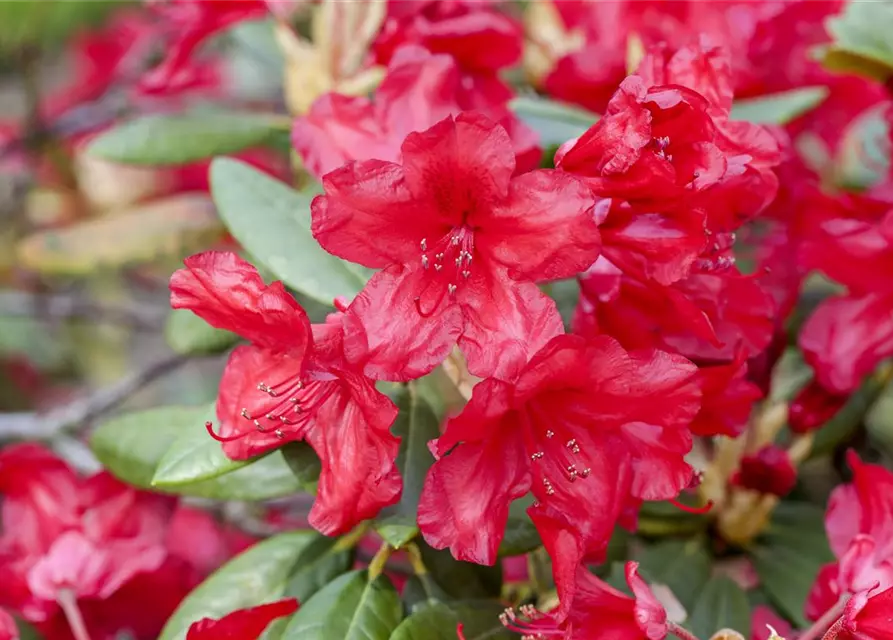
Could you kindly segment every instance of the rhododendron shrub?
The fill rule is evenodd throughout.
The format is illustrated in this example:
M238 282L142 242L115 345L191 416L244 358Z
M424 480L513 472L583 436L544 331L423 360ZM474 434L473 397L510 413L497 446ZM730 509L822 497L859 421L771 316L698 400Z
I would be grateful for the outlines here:
M63 43L74 63L71 81L46 93L35 82L35 46L14 40L32 114L0 126L4 167L27 180L23 223L10 232L16 263L0 262L3 288L23 287L69 333L117 340L99 357L72 338L70 367L51 368L30 349L8 352L0 323L0 376L20 389L0 403L0 639L147 640L378 640L518 638L529 640L884 640L893 637L893 190L890 94L893 54L885 45L893 17L886 3L802 0L779 2L484 0L151 0L122 8ZM96 374L90 367L132 347L133 365ZM107 305L127 302L114 318L129 330L99 332ZM73 282L95 299L67 303Z

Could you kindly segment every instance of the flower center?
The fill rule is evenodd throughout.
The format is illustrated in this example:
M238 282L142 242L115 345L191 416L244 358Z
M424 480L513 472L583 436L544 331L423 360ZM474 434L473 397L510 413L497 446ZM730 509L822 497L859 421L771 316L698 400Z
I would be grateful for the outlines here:
M243 407L240 412L241 418L252 423L256 431L263 433L272 431L276 437L283 439L287 431L295 431L295 427L303 426L315 413L339 388L336 379L320 379L311 377L303 380L297 375L272 385L260 381L256 387L263 395L251 408ZM223 442L233 441L254 433L249 430L230 437L220 436L214 433L209 422L206 426L214 439Z
M591 475L591 468L585 465L582 449L573 435L558 422L543 416L535 406L529 405L525 412L528 416L530 438L533 446L530 456L533 467L547 466L553 469L557 467L563 471L561 478L549 477L544 470L541 480L546 496L554 495L555 491L554 482L563 479L572 483L580 479L585 480ZM546 424L550 425L544 431L535 427ZM544 434L544 439L537 438L537 434Z
M519 610L522 616L517 615L512 608L506 609L499 617L501 624L510 631L522 634L522 640L544 640L548 637L565 636L564 631L558 627L550 616L541 613L531 605L522 605Z
M421 256L420 260L422 268L428 275L423 279L424 285L414 300L420 315L427 318L433 316L447 296L453 297L465 281L470 277L474 250L474 234L471 228L464 224L455 228L435 242L431 243L424 237L420 242Z

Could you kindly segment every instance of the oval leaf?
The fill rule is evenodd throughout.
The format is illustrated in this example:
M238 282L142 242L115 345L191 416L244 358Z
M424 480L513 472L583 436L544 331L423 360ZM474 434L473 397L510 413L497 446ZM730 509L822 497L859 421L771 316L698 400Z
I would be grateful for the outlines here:
M174 352L181 354L193 354L197 355L218 353L224 351L236 343L240 339L237 335L230 332L213 327L188 309L172 309L168 317L164 331L166 340Z
M88 153L119 163L146 165L179 165L235 152L270 142L277 136L286 137L291 124L285 117L269 114L210 112L187 114L169 114L144 116L122 124L103 133L93 140L88 148Z
M99 269L120 269L126 266L156 261L161 257L181 257L201 248L211 245L223 236L223 228L215 213L211 200L204 194L182 194L84 221L76 225L57 230L44 231L27 237L17 246L17 255L23 267L48 274L81 275L89 274Z
M884 82L893 75L893 45L890 41L889 34L893 24L893 6L883 2L849 2L846 7L843 14L828 21L827 28L832 37L832 44L825 50L823 62L827 68L837 71L852 72Z
M504 607L497 602L487 601L447 604L434 601L420 607L401 623L391 636L391 640L456 640L457 636L456 628L460 622L463 626L463 634L467 640L496 640L518 638L515 634L508 631L499 621L499 615L504 612Z
M173 442L160 461L152 480L152 486L164 489L197 482L223 475L247 465L249 461L237 461L229 459L223 452L219 442L210 437L205 428L206 421L216 422L216 411L212 406L201 419L192 424Z
M186 597L164 627L158 640L180 640L185 638L189 627L192 623L205 617L218 618L238 609L260 605L279 599L284 592L288 578L303 550L314 541L317 533L309 531L300 531L277 535L255 545L230 561L210 576Z
M181 434L203 420L208 412L207 406L193 407L171 406L124 414L103 422L94 432L90 441L91 448L104 467L119 479L134 486L147 489L152 487L152 479L159 461Z
M727 577L719 576L712 579L706 584L699 597L686 625L697 636L703 638L710 637L719 630L729 628L737 630L749 638L751 625L750 614L750 608L746 593L737 584Z
M826 87L803 87L783 92L750 99L734 101L731 113L731 119L759 124L770 124L783 125L812 110L827 98L829 91Z
M701 538L695 538L688 540L672 540L645 546L635 559L639 562L642 576L648 581L666 585L688 612L692 611L710 577L711 569L711 557Z
M402 618L402 606L395 588L384 574L370 581L366 569L344 574L326 586L307 601L294 616L282 636L283 640L387 640Z
M212 193L221 217L232 234L248 252L288 286L310 297L330 305L337 296L353 297L364 285L366 280L362 268L345 262L323 250L310 233L310 197L296 191L244 163L228 158L218 158L211 164L210 177Z
M294 494L305 490L303 485L297 480L285 460L281 451L274 451L259 458L249 461L243 466L210 479L202 481L165 487L163 492L184 496L198 497L225 500L256 501L268 500Z
M581 108L542 98L536 98L520 96L511 100L509 104L510 109L526 124L539 134L541 147L556 146L580 136L598 120L599 116Z
M338 545L338 540L318 534L317 539L303 551L295 564L296 570L291 576L284 595L288 597L294 597L300 602L305 602L317 592L336 578L349 570L353 563L354 557L353 548L345 549Z

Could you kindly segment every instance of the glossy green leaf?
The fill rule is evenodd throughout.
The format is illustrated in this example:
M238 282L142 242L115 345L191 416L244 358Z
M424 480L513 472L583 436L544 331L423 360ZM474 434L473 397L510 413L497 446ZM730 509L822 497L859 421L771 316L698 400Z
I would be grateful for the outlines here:
M805 601L820 567L833 559L825 534L822 509L812 504L793 502L782 502L777 508L767 529L751 552L751 558L760 580L760 586L780 612L801 627L809 626L803 612Z
M721 629L730 628L740 632L746 637L750 637L751 614L746 592L728 577L719 576L710 580L703 589L685 625L699 638L708 638Z
M827 28L832 38L832 44L824 50L823 64L828 68L837 71L851 72L883 82L893 76L893 47L889 35L893 29L893 6L885 2L848 2L842 14L828 21Z
M309 493L315 493L318 479L321 472L321 461L310 445L304 442L292 442L287 444L280 449L285 461L289 467L292 474L305 491Z
M502 571L500 563L494 566L484 566L467 562L454 560L449 550L435 550L419 539L417 543L420 549L423 563L436 583L450 596L458 599L463 598L480 598L497 597L501 594L502 578Z
M403 488L400 503L382 513L375 525L381 536L396 548L402 547L418 534L416 519L419 500L427 473L434 460L426 444L440 435L438 417L425 398L413 386L398 394L396 402L400 413L392 428L392 432L402 440L396 462L403 479Z
M159 462L152 480L152 486L165 489L210 479L228 473L245 466L249 461L232 461L223 453L220 443L214 440L207 432L205 424L208 420L217 425L216 412L212 406L202 419L191 425L172 443Z
M341 260L326 252L313 237L310 231L310 197L291 188L242 162L227 157L213 160L210 171L211 190L220 215L232 234L247 251L287 285L300 292L329 305L338 296L354 297L366 283L365 269Z
M510 109L526 124L539 134L541 147L547 147L558 145L581 135L598 120L599 116L584 109L544 98L520 96L511 100L509 104Z
M536 529L525 510L533 503L533 496L526 496L514 501L510 506L509 515L505 530L505 534L499 548L498 553L500 557L520 555L527 553L541 546L542 542Z
M180 435L200 424L207 418L208 407L171 406L124 414L102 422L92 434L90 444L94 453L105 468L118 478L131 485L146 489L151 488L154 474L159 461Z
M163 491L177 495L225 500L254 501L267 500L291 495L305 490L304 486L297 480L285 460L281 451L277 450L251 461L235 470L206 480L164 487Z
M687 611L691 612L710 577L711 569L711 557L702 538L697 537L685 540L669 540L645 546L635 558L640 564L640 573L647 581L663 584L670 588L675 596Z
M285 595L294 597L300 602L305 602L318 591L342 574L346 573L352 567L354 555L352 549L342 549L337 546L338 539L328 537L318 534L317 539L304 550L296 561L294 571L285 590Z
M203 111L194 113L149 115L126 122L102 133L89 144L88 153L118 163L145 165L178 165L232 153L268 143L276 137L287 137L290 126L288 119L278 115L268 114Z
M175 353L200 355L218 353L224 351L233 345L239 340L239 336L230 332L213 327L188 309L172 309L168 317L164 331L165 337L169 345Z
M283 640L387 640L402 618L402 608L396 589L384 574L370 581L367 570L359 570L342 575L319 591L302 606L292 619L282 636Z
M316 540L318 534L310 531L298 531L278 535L261 542L234 558L210 576L186 597L164 627L158 640L180 640L185 638L189 626L194 622L205 617L219 618L237 609L255 606L277 600L282 597L295 564L303 551Z
M421 606L400 624L392 635L390 640L456 640L457 636L456 630L459 623L463 624L463 634L466 640L509 640L518 636L505 629L499 620L499 616L505 609L499 602L489 601L445 604L441 602L431 601Z
M735 101L732 108L731 115L731 120L746 121L758 124L768 124L783 125L812 110L827 98L829 91L826 87L802 87L779 93Z
M417 609L424 607L431 601L449 602L455 599L444 591L434 580L428 573L420 575L413 575L408 577L404 585L401 596L408 614L412 613Z

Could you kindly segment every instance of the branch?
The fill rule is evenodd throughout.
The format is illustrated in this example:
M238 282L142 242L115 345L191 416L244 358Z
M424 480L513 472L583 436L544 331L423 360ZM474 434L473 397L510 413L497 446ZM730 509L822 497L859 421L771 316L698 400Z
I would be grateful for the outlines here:
M0 414L0 438L5 439L15 438L47 440L66 430L72 430L91 422L101 415L116 407L147 384L177 368L188 360L188 356L176 355L159 361L127 376L118 382L42 415L35 413L20 413Z
M138 329L156 331L163 325L164 315L157 306L135 302L125 306L110 307L98 304L88 298L74 294L43 294L15 291L0 291L0 308L4 315L23 316L47 316L54 319L82 318L95 322L111 322L128 325Z

